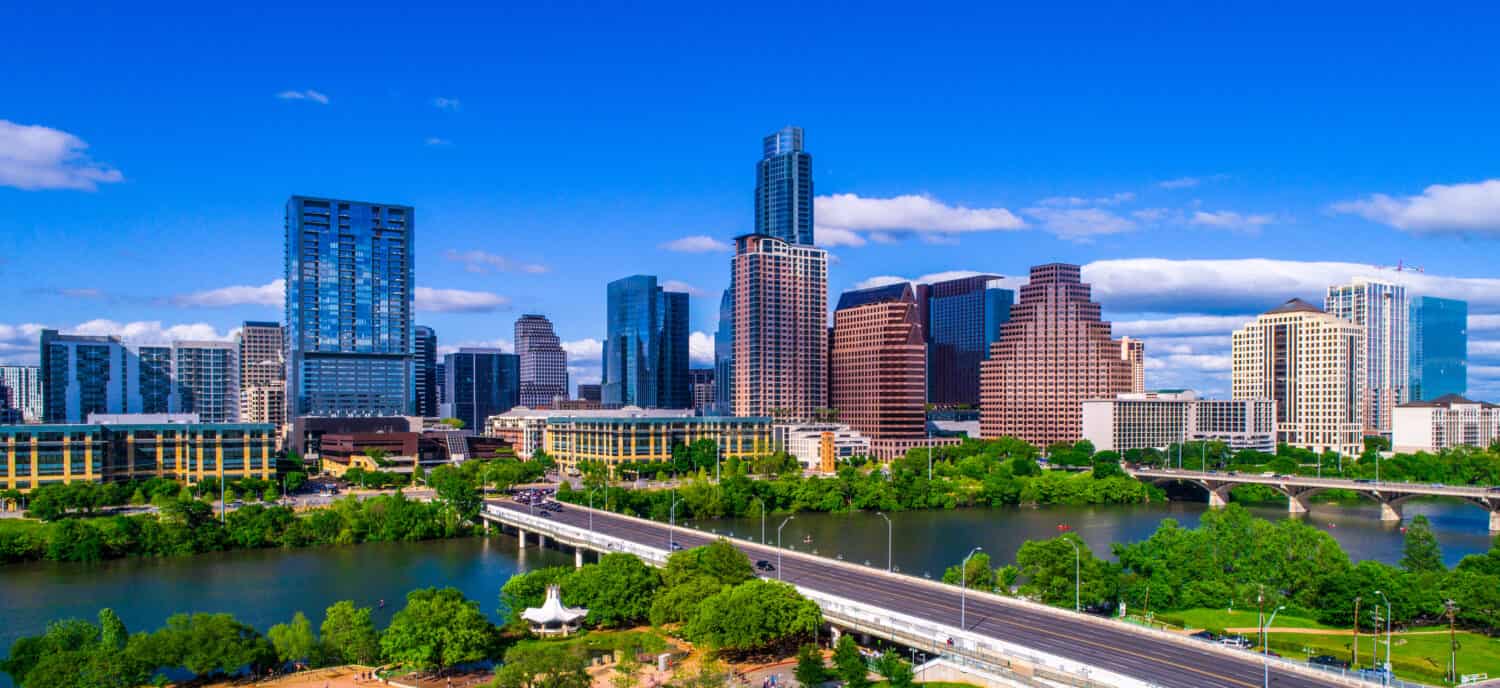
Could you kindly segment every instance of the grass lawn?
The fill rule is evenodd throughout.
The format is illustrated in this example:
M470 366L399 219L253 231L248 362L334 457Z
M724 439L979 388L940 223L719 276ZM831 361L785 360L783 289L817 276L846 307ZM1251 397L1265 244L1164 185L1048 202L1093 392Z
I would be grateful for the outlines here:
M1154 618L1159 621L1181 626L1198 629L1256 628L1258 624L1256 609L1241 610L1237 609L1231 613L1222 608L1209 609L1199 608L1195 609L1156 613ZM1275 617L1275 627L1321 629L1334 629L1313 619L1280 613Z
M0 535L10 535L28 533L33 533L40 530L44 526L43 522L32 519L18 518L5 518L0 520Z
M1449 638L1447 634L1405 635L1397 633L1394 637L1392 656L1393 669L1398 677L1419 680L1443 686L1449 654ZM1270 648L1290 658L1306 657L1303 648L1312 648L1315 654L1327 654L1347 661L1350 657L1351 636L1348 632L1332 634L1279 634L1270 633ZM1500 676L1500 640L1469 632L1459 632L1457 638L1459 643L1458 666L1459 674L1485 673L1492 677ZM1369 666L1372 639L1362 635L1360 651L1361 664ZM1382 663L1386 653L1383 634L1376 645Z

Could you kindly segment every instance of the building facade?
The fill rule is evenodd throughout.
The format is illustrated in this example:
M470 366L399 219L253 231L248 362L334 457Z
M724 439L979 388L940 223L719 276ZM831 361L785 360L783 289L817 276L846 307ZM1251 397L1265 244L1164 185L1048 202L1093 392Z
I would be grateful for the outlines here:
M171 347L145 346L135 350L126 347L118 337L110 336L60 334L55 330L43 330L41 334L39 376L42 388L43 421L50 424L83 424L91 413L165 413L178 411L177 391L173 381L173 357Z
M1361 326L1364 334L1364 351L1362 397L1360 402L1365 434L1390 436L1392 429L1392 412L1397 405L1409 401L1410 365L1410 300L1404 285L1356 277L1350 284L1330 286L1325 301L1325 309L1329 314Z
M498 349L462 348L458 352L447 354L444 358L446 379L445 386L450 398L444 404L440 415L461 419L465 428L477 430L486 427L487 418L507 411L519 404L519 357L515 354L505 353Z
M567 472L577 472L581 463L586 461L601 462L612 467L624 462L663 462L672 460L672 447L709 439L719 446L721 459L759 457L772 451L770 423L769 418L690 417L670 418L624 414L610 417L584 416L556 416L548 418L542 448Z
M1220 441L1235 451L1247 449L1270 453L1276 449L1274 403L1268 399L1224 400L1200 399L1194 392L1174 391L1120 394L1111 399L1088 400L1083 403L1083 435L1100 451L1123 452L1134 449L1164 449L1185 442Z
M976 275L916 287L928 351L927 402L942 407L978 407L980 400L980 363L988 357L991 345L998 341L1002 325L1009 320L1011 307L1015 301L1015 291L1001 287L999 275Z
M1425 452L1433 453L1459 446L1485 448L1500 440L1500 405L1473 401L1457 395L1448 395L1428 401L1407 403L1397 407L1394 412L1393 450L1404 453Z
M30 425L0 427L0 451L4 456L4 474L0 489L14 489L27 492L40 486L78 482L118 481L162 477L195 484L208 477L274 479L276 472L274 425L262 424L145 423L97 424Z
M414 415L433 418L439 414L440 397L438 391L440 385L436 334L432 327L414 326L412 367L413 373L413 381Z
M1131 387L1130 391L1134 393L1145 393L1145 364L1144 341L1129 337L1120 338L1120 357L1128 364L1130 372Z
M408 206L295 196L287 202L285 224L285 322L287 329L287 400L292 416L388 416L409 414L413 409L412 328L414 210Z
M804 469L828 474L836 471L838 462L854 458L872 456L871 440L847 425L831 423L809 423L805 424L778 424L773 427L773 440L775 447L792 455L802 464Z
M1319 452L1336 451L1346 455L1358 455L1363 449L1364 416L1362 412L1365 334L1361 326L1332 315L1298 298L1264 313L1232 334L1232 391L1234 399L1271 399L1275 407L1277 441Z
M913 287L903 283L846 292L840 298L833 315L834 322L830 359L830 406L837 411L839 420L872 440L901 439L920 439L926 436L925 395L926 349Z
M581 401L598 403L602 403L602 385L596 384L581 383L577 385L577 399Z
M757 178L755 192L755 233L777 238L789 244L814 245L814 192L812 176L812 156L804 150L803 129L789 126L763 138L762 157L756 165Z
M196 413L202 422L211 424L234 423L239 421L240 398L238 346L231 342L203 341L180 341L173 344L173 372L178 400L177 411Z
M827 403L827 252L819 248L788 243L768 235L752 234L735 238L736 254L732 263L733 314L732 413L736 416L774 416L783 420L812 420Z
M717 401L717 390L715 368L691 368L689 372L693 401L693 409L697 415L716 415Z
M992 345L990 358L981 364L981 432L984 438L1012 436L1041 447L1056 442L1075 442L1082 438L1082 405L1085 400L1109 397L1132 390L1132 367L1121 355L1121 343L1111 337L1111 323L1102 320L1100 304L1091 300L1091 286L1081 282L1080 266L1068 264L1048 264L1031 267L1029 283L1021 288L1019 301L1012 309L1010 320L1001 326L1000 340Z
M1462 396L1467 393L1468 325L1468 305L1465 301L1424 296L1412 298L1410 321L1410 373L1409 396L1412 401L1430 400L1449 395Z
M36 366L0 366L0 386L6 387L12 407L20 411L25 423L40 423L43 418L43 400L40 368Z
M239 369L239 421L247 423L270 423L276 425L278 437L286 424L285 395L285 375L286 369L284 356L285 332L280 323L264 321L245 321L235 339Z
M636 275L611 282L607 288L607 336L603 345L602 404L606 406L639 406L645 408L691 408L692 398L688 375L689 359L688 294L666 291L658 286L656 276Z
M533 407L545 406L568 398L568 382L567 357L550 321L543 315L527 314L517 320L514 329L514 340L520 368L520 405Z
M721 298L718 322L714 337L714 362L715 390L714 415L728 415L732 413L733 343L733 310L732 289L725 289Z
M617 409L535 409L524 407L517 407L503 414L490 416L485 434L506 440L521 459L532 459L537 452L542 450L548 421L553 418L619 418L628 419L651 418L688 418L694 416L691 409L643 409L636 407Z

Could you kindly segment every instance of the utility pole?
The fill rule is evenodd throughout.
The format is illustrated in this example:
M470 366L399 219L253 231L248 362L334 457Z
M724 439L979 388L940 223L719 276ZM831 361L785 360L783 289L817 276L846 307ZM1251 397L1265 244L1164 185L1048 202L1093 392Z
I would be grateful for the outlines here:
M1351 666L1358 667L1358 650L1359 640L1358 636L1359 622L1359 609L1362 597L1356 596L1354 599L1354 621L1352 651L1352 657Z
M1458 681L1458 673L1456 663L1456 652L1458 648L1458 644L1456 640L1455 623L1455 617L1457 609L1455 601L1450 599L1445 602L1445 613L1448 617L1450 628L1450 650L1449 681L1456 684Z

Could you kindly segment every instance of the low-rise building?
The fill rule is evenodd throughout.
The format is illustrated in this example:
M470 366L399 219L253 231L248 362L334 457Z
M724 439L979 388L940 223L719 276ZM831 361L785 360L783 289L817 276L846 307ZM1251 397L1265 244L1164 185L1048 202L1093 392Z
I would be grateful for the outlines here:
M506 440L514 449L517 456L523 459L530 459L543 448L543 442L548 420L557 417L602 418L678 418L693 417L694 409L646 409L630 406L617 409L581 408L537 409L525 407L516 407L502 414L490 416L486 423L486 435Z
M808 424L778 424L773 427L773 436L775 447L792 455L802 464L805 470L829 473L834 471L839 460L846 460L854 457L871 455L871 442L867 437L847 425L828 423L812 423Z
M159 477L194 483L209 477L272 479L276 473L275 428L269 424L137 423L105 423L89 424L0 426L0 452L4 459L4 473L0 488L27 491L49 484L114 481Z
M1163 448L1186 441L1222 441L1232 450L1250 449L1267 452L1273 452L1276 447L1274 402L1268 399L1213 400L1199 398L1196 392L1177 390L1121 394L1111 399L1086 400L1083 404L1083 436L1099 451L1125 452L1132 449Z
M583 461L598 461L612 466L626 462L662 462L671 460L673 446L691 444L700 440L711 440L717 444L722 458L750 458L764 455L772 451L771 420L765 417L663 417L643 414L611 416L563 415L547 417L542 448L566 472L576 472Z
M1408 403L1397 406L1393 413L1393 449L1398 452L1435 452L1458 446L1487 447L1500 439L1500 406L1491 403L1472 401L1455 394L1449 394L1430 401Z

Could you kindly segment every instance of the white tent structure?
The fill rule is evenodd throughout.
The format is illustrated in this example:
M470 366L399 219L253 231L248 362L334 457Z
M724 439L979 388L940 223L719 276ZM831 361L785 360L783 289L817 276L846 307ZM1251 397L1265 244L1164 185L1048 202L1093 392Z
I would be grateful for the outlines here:
M547 587L545 600L541 608L528 608L521 613L522 619L528 622L533 633L544 636L568 635L578 630L580 622L588 613L588 609L564 607L560 599L560 587L554 584Z

